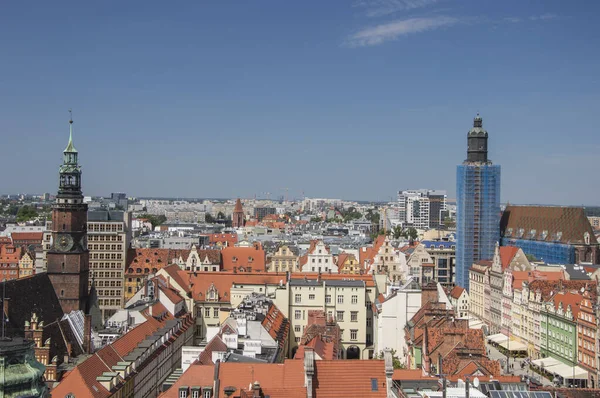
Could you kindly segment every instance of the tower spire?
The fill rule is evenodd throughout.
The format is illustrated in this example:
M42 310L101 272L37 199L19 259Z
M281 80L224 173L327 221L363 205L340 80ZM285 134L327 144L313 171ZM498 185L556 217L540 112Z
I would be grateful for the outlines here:
M69 139L68 144L64 152L70 152L74 153L78 151L74 147L72 135L73 137L73 124L72 113L72 109L69 109L70 116L69 125Z

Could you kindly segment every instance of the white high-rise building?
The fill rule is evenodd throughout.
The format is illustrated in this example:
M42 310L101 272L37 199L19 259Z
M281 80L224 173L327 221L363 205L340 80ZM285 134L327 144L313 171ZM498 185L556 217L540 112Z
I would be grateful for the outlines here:
M406 226L411 226L419 229L436 228L443 222L442 213L446 208L446 192L437 190L420 189L418 190L407 190L398 192L398 211L399 221Z

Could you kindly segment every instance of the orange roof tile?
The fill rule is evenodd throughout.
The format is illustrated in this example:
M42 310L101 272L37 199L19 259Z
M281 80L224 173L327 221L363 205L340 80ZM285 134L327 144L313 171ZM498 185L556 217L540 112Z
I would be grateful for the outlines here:
M315 398L329 398L340 397L340 392L347 392L356 397L386 397L387 395L385 384L385 368L383 360L368 360L360 361L342 360L332 361L322 360L320 361L315 361L315 372L317 376L317 382L313 384L315 385ZM377 391L372 391L371 379L376 379L378 388Z
M506 246L501 246L497 249L499 249L499 254L501 262L502 270L506 270L517 253L519 249L518 247Z
M459 286L455 286L450 293L450 295L451 297L456 299L460 298L460 297L465 289Z
M222 260L222 271L233 271L234 268L242 272L247 272L250 267L252 272L259 271L266 271L266 259L265 252L262 248L250 247L237 247L232 246L224 248L221 252ZM241 271L242 268L246 271Z
M223 272L199 272L189 275L189 282L192 286L191 290L192 296L195 300L205 301L207 293L212 284L217 289L218 295L218 301L223 302L230 302L230 289L234 283L252 285L275 285L281 282L286 283L286 275L275 273L245 273Z
M122 357L124 357L137 347L137 345L147 337L157 331L164 323L158 321L153 318L150 318L145 322L137 326L113 342L112 346L117 353Z
M10 234L13 241L29 241L39 243L41 243L43 239L43 232L14 232Z

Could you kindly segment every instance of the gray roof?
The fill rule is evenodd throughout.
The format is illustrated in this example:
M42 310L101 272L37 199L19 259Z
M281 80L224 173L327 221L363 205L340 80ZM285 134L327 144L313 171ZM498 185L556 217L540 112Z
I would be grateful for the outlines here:
M364 287L364 282L360 280L327 280L319 282L315 279L290 279L290 286L320 286L324 281L326 286L341 287Z
M111 222L109 221L118 222L124 222L124 211L118 211L96 210L89 210L88 213L88 221L100 221Z

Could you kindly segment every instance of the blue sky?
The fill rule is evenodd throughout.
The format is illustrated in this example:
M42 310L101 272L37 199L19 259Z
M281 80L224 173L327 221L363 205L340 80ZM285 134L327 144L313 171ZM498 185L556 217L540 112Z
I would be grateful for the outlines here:
M600 147L598 112L600 108L600 29L597 23L600 3L589 1L458 0L238 1L161 2L145 1L45 2L4 2L0 14L0 129L4 171L0 192L56 192L58 168L68 135L68 108L73 108L76 146L80 152L85 194L98 195L119 191L141 196L205 197L248 197L283 194L282 188L289 188L289 197L310 196L386 201L399 189L433 188L446 190L454 197L456 166L466 158L466 134L478 110L490 135L490 159L502 165L502 200L513 203L600 204L596 162Z

